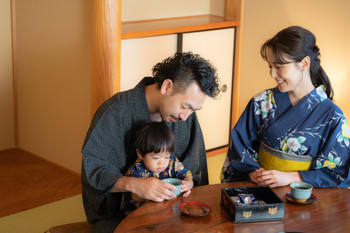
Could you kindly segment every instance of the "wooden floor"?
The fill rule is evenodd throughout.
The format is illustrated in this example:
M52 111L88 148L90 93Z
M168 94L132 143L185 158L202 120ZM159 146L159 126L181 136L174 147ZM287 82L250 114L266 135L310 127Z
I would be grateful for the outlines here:
M0 217L26 210L42 205L73 196L81 193L81 187L80 176L63 168L41 159L38 157L20 150L14 149L10 149L12 150L0 151Z

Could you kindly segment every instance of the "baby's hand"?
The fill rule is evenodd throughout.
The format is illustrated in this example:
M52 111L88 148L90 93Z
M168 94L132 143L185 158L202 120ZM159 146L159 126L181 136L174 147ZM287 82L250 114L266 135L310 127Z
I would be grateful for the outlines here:
M192 177L185 177L183 181L182 180L182 184L181 193L183 193L183 197L186 197L190 195L192 187L193 187L193 182Z

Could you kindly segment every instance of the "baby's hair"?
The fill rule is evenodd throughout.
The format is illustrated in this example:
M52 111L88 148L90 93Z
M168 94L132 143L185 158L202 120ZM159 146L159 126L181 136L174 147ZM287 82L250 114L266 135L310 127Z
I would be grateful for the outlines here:
M137 129L135 144L135 148L139 150L142 155L145 155L152 152L155 153L163 152L164 151L172 153L175 151L175 139L173 133L169 127L163 122L146 121L142 123L138 130Z

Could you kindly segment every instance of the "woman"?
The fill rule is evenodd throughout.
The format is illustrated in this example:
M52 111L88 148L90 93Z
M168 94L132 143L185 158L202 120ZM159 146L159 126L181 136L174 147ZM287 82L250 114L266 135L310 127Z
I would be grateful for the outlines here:
M304 181L309 183L316 187L349 187L350 140L349 129L343 112L332 102L333 96L333 90L329 80L321 66L319 58L320 54L319 49L316 44L315 37L310 31L298 26L291 26L279 32L272 38L264 43L261 48L261 56L268 62L271 77L276 80L277 87L263 91L252 98L233 130L231 135L232 141L225 160L222 172L222 182L250 180L260 185L267 185L271 187L275 187L287 185L293 182Z

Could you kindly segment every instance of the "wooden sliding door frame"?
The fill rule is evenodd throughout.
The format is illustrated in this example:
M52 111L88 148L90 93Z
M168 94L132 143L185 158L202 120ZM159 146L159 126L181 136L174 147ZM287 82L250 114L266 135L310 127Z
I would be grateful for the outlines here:
M18 148L19 144L19 139L18 118L18 108L17 87L17 82L16 61L16 0L11 0L10 5L11 3L10 9L11 7L11 26L12 46L12 69L13 89L13 104L14 124L14 142L15 148Z

